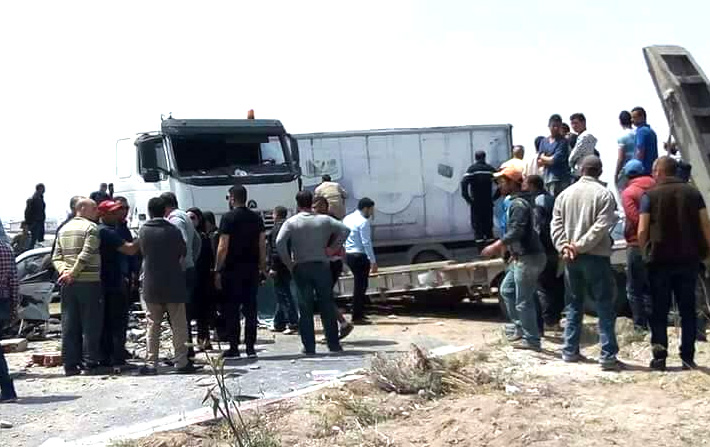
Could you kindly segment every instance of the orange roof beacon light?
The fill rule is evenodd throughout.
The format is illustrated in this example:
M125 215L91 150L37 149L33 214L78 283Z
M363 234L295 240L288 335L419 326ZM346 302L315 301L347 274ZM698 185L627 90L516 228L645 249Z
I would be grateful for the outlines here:
M248 119L252 120L255 119L254 110L252 109L251 109L248 111L247 118Z

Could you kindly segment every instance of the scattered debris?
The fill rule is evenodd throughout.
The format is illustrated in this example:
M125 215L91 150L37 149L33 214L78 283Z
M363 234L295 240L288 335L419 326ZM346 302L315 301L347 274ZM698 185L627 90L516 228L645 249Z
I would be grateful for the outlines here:
M13 427L13 424L7 421L1 420L0 421L0 429L9 429Z
M10 339L0 340L0 348L6 353L17 353L26 351L28 348L28 342L26 338L14 338Z

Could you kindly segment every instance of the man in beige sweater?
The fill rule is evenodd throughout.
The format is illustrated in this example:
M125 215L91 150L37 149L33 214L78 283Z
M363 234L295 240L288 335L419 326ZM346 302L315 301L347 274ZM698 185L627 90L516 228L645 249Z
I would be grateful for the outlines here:
M328 203L328 214L337 219L342 220L346 214L345 200L348 196L346 190L338 183L333 181L329 175L322 175L322 183L315 189L314 194L315 197L324 197Z
M610 232L617 220L615 212L616 204L613 194L598 180L603 170L600 158L592 155L584 158L580 164L581 178L559 195L555 202L551 227L551 236L557 250L565 261L565 273L569 291L568 303L566 307L567 324L564 335L563 359L567 362L578 362L581 358L579 347L586 291L590 290L594 301L599 319L601 354L599 361L603 370L612 370L618 367L616 357L618 350L614 326L616 317L613 300L614 281L610 261L612 246Z

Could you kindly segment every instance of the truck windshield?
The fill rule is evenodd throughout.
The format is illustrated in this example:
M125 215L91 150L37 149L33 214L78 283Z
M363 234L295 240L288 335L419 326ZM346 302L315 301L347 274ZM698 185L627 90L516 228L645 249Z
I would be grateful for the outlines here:
M209 134L203 135L171 136L172 147L178 171L184 174L195 175L233 175L237 169L248 173L267 173L282 170L286 164L285 151L285 137L277 135L240 135Z

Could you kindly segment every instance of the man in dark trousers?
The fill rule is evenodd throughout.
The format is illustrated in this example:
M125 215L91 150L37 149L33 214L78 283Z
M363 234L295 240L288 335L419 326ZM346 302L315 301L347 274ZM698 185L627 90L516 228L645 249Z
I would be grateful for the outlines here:
M322 322L328 347L331 352L339 352L343 350L340 344L336 316L336 307L333 301L332 284L327 248L334 252L341 247L350 232L345 225L332 217L313 213L313 194L309 191L300 191L296 197L298 212L284 223L277 237L276 245L280 258L291 271L299 292L298 297L300 314L299 329L303 346L303 352L307 355L315 354L315 340L313 314L316 298L319 305Z
M650 367L656 370L665 370L668 344L667 330L669 309L674 295L680 313L682 332L680 351L683 369L695 369L697 365L694 360L697 325L695 289L700 263L707 257L710 244L710 223L705 203L699 191L693 186L677 178L677 162L669 156L662 156L653 164L653 175L658 185L647 191L641 200L638 234L639 247L643 247L646 257L651 288L652 310L650 321L653 356Z
M113 368L120 368L126 366L126 352L125 347L128 319L129 303L123 264L126 256L136 255L139 251L139 242L128 241L122 236L118 229L122 216L122 204L109 200L104 200L98 207L101 222L99 228L101 265L101 281L104 299L104 318L102 338L102 363Z
M37 243L44 241L45 224L46 216L45 212L46 206L44 199L45 185L41 183L36 185L35 193L27 200L25 212L25 221L30 229L31 237L28 247L29 250L34 249Z
M179 374L188 374L198 371L201 367L195 367L188 357L188 344L186 312L186 303L188 299L183 264L187 251L185 242L179 229L164 218L167 204L157 196L148 201L148 212L150 219L142 226L139 234L140 248L143 255L143 280L142 297L146 307L146 316L148 321L147 340L147 363L140 371L144 376L157 374L160 346L161 324L166 313L169 317L173 343L175 372Z
M469 204L471 216L471 225L474 231L474 236L476 240L487 240L492 239L493 235L493 195L492 190L493 174L496 169L486 163L486 154L483 150L475 152L475 163L468 168L461 182L461 191L463 199Z
M369 275L377 273L378 269L375 256L372 237L372 228L370 218L374 217L375 203L370 198L364 197L359 200L357 209L345 217L343 223L350 231L345 242L346 261L353 275L353 297L352 322L356 325L367 325L371 322L366 318L365 313Z
M220 224L220 234L215 267L215 284L218 289L224 290L225 296L224 307L226 319L227 338L230 345L229 349L223 353L223 358L238 358L240 354L238 347L241 329L240 324L240 310L245 319L245 337L246 353L249 359L257 358L255 347L257 335L257 305L256 301L261 273L266 274L266 236L264 222L260 215L247 208L247 189L242 185L238 184L229 189L230 211L222 217Z

